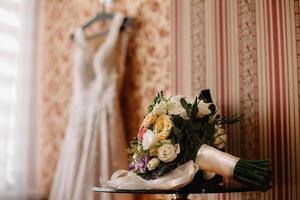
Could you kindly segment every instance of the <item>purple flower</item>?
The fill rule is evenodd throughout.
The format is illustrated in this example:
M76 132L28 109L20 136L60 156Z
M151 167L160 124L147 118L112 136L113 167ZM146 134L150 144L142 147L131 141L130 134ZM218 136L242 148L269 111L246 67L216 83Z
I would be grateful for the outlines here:
M150 159L150 156L148 155L146 155L140 159L139 165L140 171L141 173L145 173L147 169L147 165Z
M136 171L138 168L137 162L136 164L133 160L129 165L129 171Z

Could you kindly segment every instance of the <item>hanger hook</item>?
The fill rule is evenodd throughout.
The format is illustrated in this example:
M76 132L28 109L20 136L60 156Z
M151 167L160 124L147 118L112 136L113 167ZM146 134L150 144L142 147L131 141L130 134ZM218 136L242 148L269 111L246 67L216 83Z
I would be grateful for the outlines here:
M98 0L99 4L101 8L101 12L104 13L106 12L106 4L104 0Z
M99 2L102 8L102 12L104 12L105 14L106 10L106 6L112 5L114 1L112 0L99 0Z

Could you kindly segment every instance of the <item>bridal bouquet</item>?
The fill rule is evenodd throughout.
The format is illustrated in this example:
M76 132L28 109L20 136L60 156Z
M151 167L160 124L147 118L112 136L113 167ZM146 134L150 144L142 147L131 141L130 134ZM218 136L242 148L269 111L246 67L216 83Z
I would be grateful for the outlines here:
M132 187L147 188L160 188L169 189L183 186L189 183L198 170L203 170L204 178L211 179L216 174L228 177L231 176L239 182L265 190L269 187L271 179L271 174L268 161L264 160L255 161L251 161L238 158L222 151L226 143L226 135L225 126L239 121L238 116L229 116L223 117L218 114L216 106L212 103L209 91L203 92L192 100L179 96L165 97L162 91L155 97L153 103L147 107L147 111L136 138L131 141L128 151L129 155L129 172L124 174L124 171L114 174L110 186L122 188L120 185L123 179L124 185L130 185L130 180L137 184ZM157 185L164 185L171 180L174 185L158 187Z

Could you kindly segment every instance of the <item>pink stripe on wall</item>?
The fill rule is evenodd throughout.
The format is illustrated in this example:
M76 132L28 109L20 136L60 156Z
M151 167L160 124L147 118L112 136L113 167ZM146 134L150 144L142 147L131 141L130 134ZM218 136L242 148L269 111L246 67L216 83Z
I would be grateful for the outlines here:
M275 85L275 90L274 94L275 96L275 100L273 103L275 104L275 108L272 113L275 119L274 120L274 128L276 136L276 141L272 144L273 146L272 148L275 153L277 157L273 157L273 160L275 160L279 163L274 167L277 169L276 172L275 177L277 177L277 185L282 185L282 179L283 173L280 172L282 171L281 164L283 162L279 162L281 157L282 157L281 152L281 141L280 134L281 130L280 115L279 116L280 110L280 103L281 105L280 98L281 93L280 95L279 65L278 44L278 36L279 36L277 31L277 16L276 1L274 1L271 6L270 11L272 13L273 25L273 29L272 31L273 35L273 39L272 43L273 43L274 56L273 60L274 64L273 69L274 73L273 77ZM279 199L283 199L283 187L278 187L276 193L277 191L276 197ZM278 151L274 151L275 147Z
M268 154L271 155L272 168L273 174L277 174L276 164L276 160L272 158L274 158L276 153L274 150L273 152L275 140L276 137L274 137L275 131L274 127L273 104L272 97L273 99L272 80L272 53L269 52L272 52L271 42L271 23L269 11L270 11L270 2L266 0L266 9L267 21L266 25L267 29L266 34L266 38L268 38L267 42L267 46L268 58L268 66L266 66L268 69L269 74L267 74L269 82L267 84L268 89L269 93L267 94L268 96L268 102L269 106L267 107L268 113L269 111L268 116L270 124L268 128L270 133L274 135L273 136L268 138L271 142L268 143L270 144L272 151ZM273 183L272 196L277 197L276 193L277 189L277 185ZM275 176L273 180L273 181L277 182L277 176Z
M286 93L285 86L286 88L285 81L286 83L285 76L285 55L284 50L285 52L284 43L284 37L283 16L283 12L284 12L282 3L281 1L277 2L279 3L280 19L280 28L279 26L280 34L280 45L281 55L280 53L281 60L281 64L280 62L281 67L282 81L281 80L282 86L282 88L281 88L283 99L281 112L284 113L286 113ZM286 158L288 157L287 152L287 145L284 145L285 144L287 144L287 138L286 136L285 138L283 134L287 132L286 117L284 117L282 118L283 122L283 126L281 135L281 139L283 139L282 144L284 144L281 146L284 148L283 153L285 155L282 155ZM283 162L284 174L288 174L288 169L287 171L288 165L288 163L287 162ZM283 182L284 182L286 186L288 182L288 176L284 176L283 178L284 178ZM285 199L288 199L288 191L285 191ZM284 189L287 190L287 188Z
M298 126L298 131L299 131L300 117L299 119L300 107L300 4L299 0L295 0L294 3L294 10L295 24L292 24L295 26L295 30L296 46L297 71L298 93L298 115L296 118L296 122ZM296 170L296 176L297 178L295 183L296 187L297 195L296 193L296 198L300 199L300 146L299 148L300 144L299 132L298 133L296 139L297 140L296 145Z
M219 94L220 102L221 103L224 105L225 101L224 103L225 96L224 98L224 89L225 91L224 84L224 57L226 53L225 51L224 53L224 43L223 45L224 36L223 19L223 11L222 2L224 1L219 1L219 18L220 28L218 33L219 41L220 54L219 55L219 66L218 64L219 72L219 78L220 78L218 86L219 90ZM225 114L225 110L223 108L222 112L223 116Z

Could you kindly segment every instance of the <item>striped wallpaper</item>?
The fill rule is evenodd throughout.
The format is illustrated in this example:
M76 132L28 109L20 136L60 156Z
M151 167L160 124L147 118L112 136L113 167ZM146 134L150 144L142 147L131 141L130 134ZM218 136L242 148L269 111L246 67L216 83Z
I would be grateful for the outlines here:
M230 140L228 151L242 157L252 159L267 158L271 161L274 179L272 189L265 193L253 193L208 195L201 197L194 196L193 199L225 199L232 200L241 199L245 200L253 199L300 200L300 74L300 19L299 0L191 0L191 14L192 26L191 30L192 46L191 60L192 66L192 91L197 94L200 88L210 88L217 104L223 106L223 114L236 113L242 116L241 123L230 130ZM205 20L200 20L196 17L202 16Z

